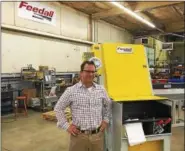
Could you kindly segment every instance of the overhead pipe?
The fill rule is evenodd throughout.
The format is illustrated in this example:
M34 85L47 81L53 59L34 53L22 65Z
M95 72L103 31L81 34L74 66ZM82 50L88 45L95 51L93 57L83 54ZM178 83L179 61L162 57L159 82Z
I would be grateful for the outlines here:
M150 36L161 35L171 35L182 38L185 38L185 36L183 35L172 33L167 33L163 32L165 33L153 34L151 34L139 36L135 36L134 39L136 39Z
M164 35L171 35L183 38L185 38L185 36L183 35L172 33L167 33Z

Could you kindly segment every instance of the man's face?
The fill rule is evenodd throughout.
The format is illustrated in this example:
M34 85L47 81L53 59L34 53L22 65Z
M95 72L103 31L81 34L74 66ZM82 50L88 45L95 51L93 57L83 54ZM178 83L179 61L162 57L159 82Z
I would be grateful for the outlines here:
M86 64L84 67L83 71L81 73L81 79L85 82L89 83L93 82L95 75L95 70L96 72L94 65L90 65Z

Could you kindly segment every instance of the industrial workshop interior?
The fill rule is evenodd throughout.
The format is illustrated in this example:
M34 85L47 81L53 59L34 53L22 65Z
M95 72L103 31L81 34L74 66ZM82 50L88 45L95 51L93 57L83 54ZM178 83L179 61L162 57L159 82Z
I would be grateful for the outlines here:
M103 132L103 151L184 151L184 79L185 74L184 69L184 1L160 1L156 2L150 1L85 1L81 2L71 1L46 2L32 1L19 1L15 2L11 1L3 1L1 5L1 115L2 140L1 143L2 151L81 151L83 150L69 150L70 146L70 133L56 124L60 122L56 115L55 107L61 97L67 89L73 87L81 82L82 76L81 64L85 61L93 62L97 72L85 73L94 75L94 85L100 85L106 91L110 102L110 112L107 126ZM72 108L68 105L65 109L65 119L69 125L73 125L75 111L72 115ZM83 151L95 151L88 149ZM87 135L97 135L92 133Z

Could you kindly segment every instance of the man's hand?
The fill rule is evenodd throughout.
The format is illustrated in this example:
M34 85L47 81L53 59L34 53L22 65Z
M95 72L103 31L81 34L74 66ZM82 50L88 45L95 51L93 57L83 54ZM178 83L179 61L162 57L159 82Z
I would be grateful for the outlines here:
M103 121L102 122L100 127L100 131L103 132L105 132L103 131L107 128L108 124L107 122Z
M80 134L80 132L75 125L71 124L67 130L68 132L74 136L78 136L76 135Z

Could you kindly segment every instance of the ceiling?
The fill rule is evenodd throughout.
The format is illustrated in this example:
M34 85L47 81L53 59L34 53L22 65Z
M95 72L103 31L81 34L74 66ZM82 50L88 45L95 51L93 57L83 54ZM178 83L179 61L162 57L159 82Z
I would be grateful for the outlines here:
M153 2L141 2L137 1L139 2L121 2L119 3L130 9L142 17L155 24L157 28L152 28L139 21L127 14L122 10L121 9L116 7L112 4L109 2L59 2L65 5L69 6L75 9L90 15L94 19L98 20L102 20L115 25L119 27L127 29L130 32L135 36L153 35L161 33L184 32L184 2L180 1L169 1L161 2L163 1Z

